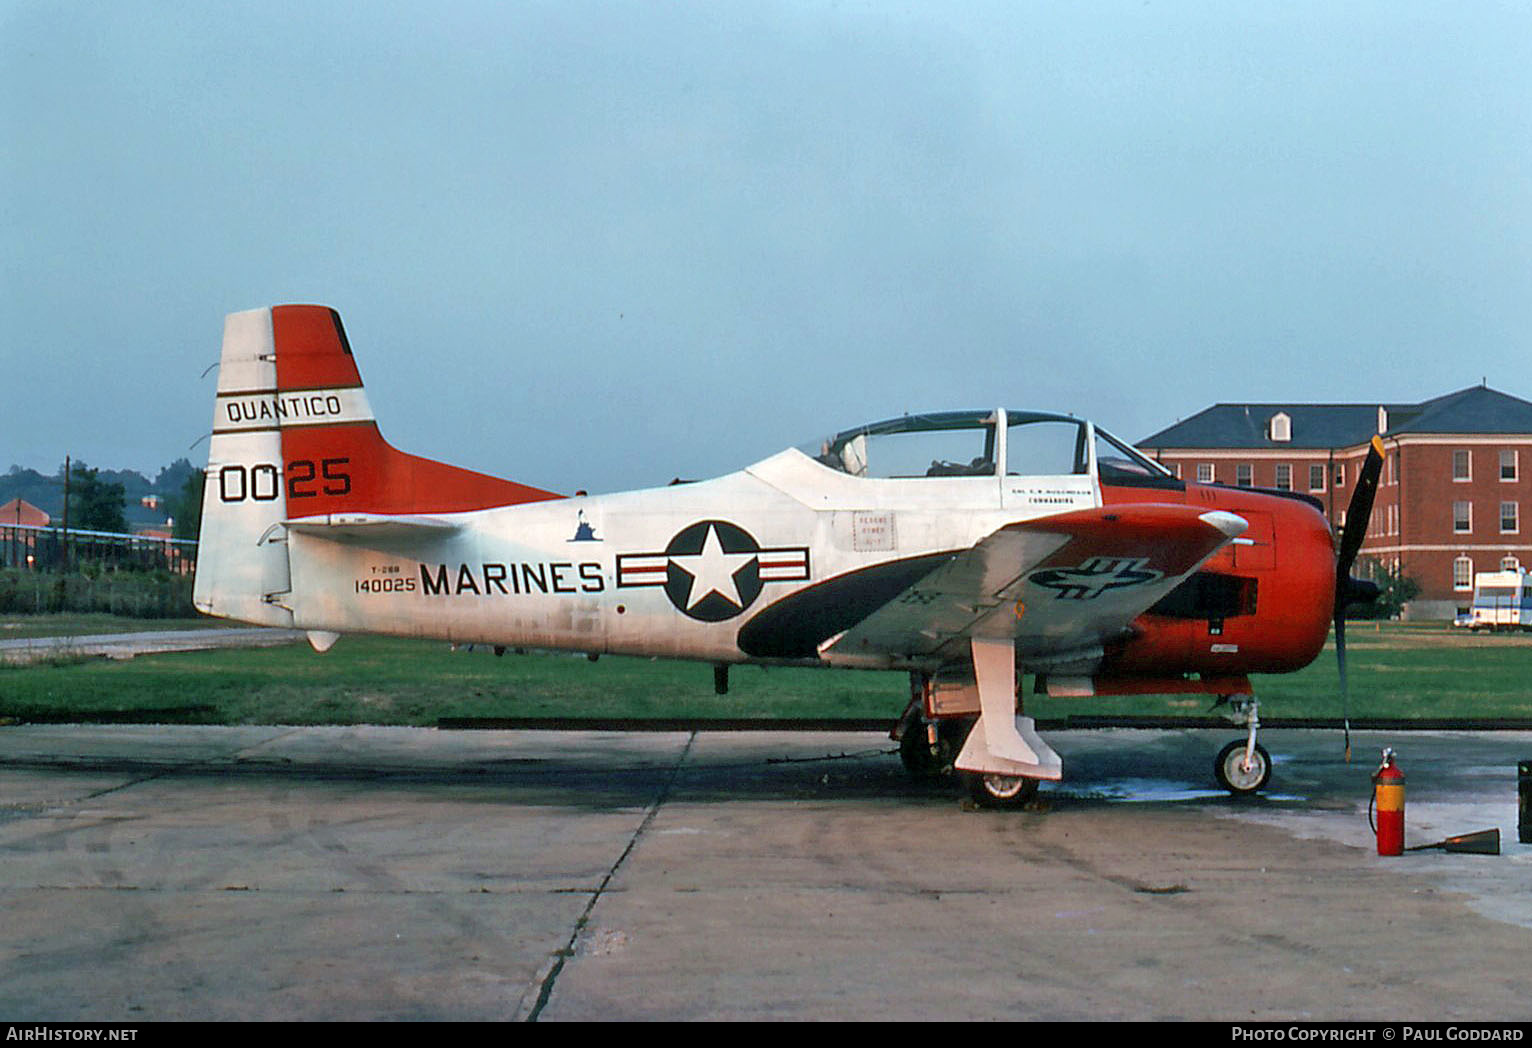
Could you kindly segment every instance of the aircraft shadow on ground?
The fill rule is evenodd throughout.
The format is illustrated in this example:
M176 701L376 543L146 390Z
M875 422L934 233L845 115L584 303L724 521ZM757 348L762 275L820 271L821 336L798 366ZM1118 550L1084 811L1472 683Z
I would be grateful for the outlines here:
M913 781L892 749L812 756L752 756L723 761L618 763L607 767L594 766L589 755L498 758L494 760L426 765L358 761L353 753L345 761L266 759L196 762L163 759L59 754L0 760L0 770L120 776L135 783L213 780L313 785L319 787L361 784L393 792L450 790L455 800L492 804L618 808L647 807L660 798L683 803L881 801L894 805L957 804L967 794L958 776L950 775L929 781ZM1086 753L1072 757L1063 783L1047 785L1031 810L1082 809L1124 801L1230 801L1212 787L1208 764L1152 747L1109 753ZM1141 796L1124 796L1136 788Z

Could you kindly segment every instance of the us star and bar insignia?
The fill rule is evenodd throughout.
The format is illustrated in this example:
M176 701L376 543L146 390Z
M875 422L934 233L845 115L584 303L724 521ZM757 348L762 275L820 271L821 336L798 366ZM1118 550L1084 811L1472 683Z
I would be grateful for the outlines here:
M740 614L757 599L767 583L805 581L809 578L809 551L806 546L763 548L752 535L736 524L720 520L703 520L678 531L662 552L617 555L617 588L663 587L672 604L685 615L703 622L720 622Z

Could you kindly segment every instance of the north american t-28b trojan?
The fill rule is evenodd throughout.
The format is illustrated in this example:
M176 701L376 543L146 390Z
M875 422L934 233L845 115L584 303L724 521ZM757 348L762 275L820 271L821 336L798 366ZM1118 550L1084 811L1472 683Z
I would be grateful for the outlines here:
M1249 731L1214 762L1219 782L1236 793L1262 789L1271 773L1248 675L1300 670L1322 650L1333 618L1342 654L1345 606L1377 592L1348 574L1365 530L1382 455L1375 440L1338 544L1319 505L1305 496L1185 482L1090 422L1072 416L1000 409L913 415L847 430L804 449L789 449L721 478L620 494L568 497L403 453L382 439L338 314L323 306L291 305L231 314L225 323L194 600L208 614L305 630L319 651L345 633L382 633L494 645L672 657L713 663L722 684L730 664L763 663L908 671L913 695L895 729L906 764L916 773L953 766L983 803L1013 804L1062 774L1062 762L1017 708L1020 674L1035 674L1035 690L1061 696L1194 693L1224 698Z

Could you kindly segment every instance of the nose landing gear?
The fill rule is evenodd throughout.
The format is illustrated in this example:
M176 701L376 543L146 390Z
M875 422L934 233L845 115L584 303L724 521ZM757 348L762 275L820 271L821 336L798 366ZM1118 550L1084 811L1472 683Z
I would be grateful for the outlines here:
M1219 753L1214 763L1214 775L1220 786L1235 796L1252 796L1267 786L1271 776L1272 762L1268 751L1256 741L1259 724L1257 699L1251 695L1222 696L1216 705L1229 704L1227 716L1236 723L1243 723L1248 729L1247 739L1230 742Z
M1263 789L1269 781L1271 773L1271 760L1269 754L1263 746L1256 744L1252 753L1245 742L1235 740L1223 748L1214 762L1214 774L1220 786L1236 796L1250 796Z

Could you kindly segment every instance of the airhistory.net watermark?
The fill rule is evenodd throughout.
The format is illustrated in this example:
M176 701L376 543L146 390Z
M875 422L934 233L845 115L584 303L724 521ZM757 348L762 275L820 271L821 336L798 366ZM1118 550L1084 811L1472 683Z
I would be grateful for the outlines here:
M104 1026L94 1025L8 1024L5 1029L5 1042L12 1043L37 1042L45 1043L62 1042L130 1042L136 1040L138 1031L137 1027Z

